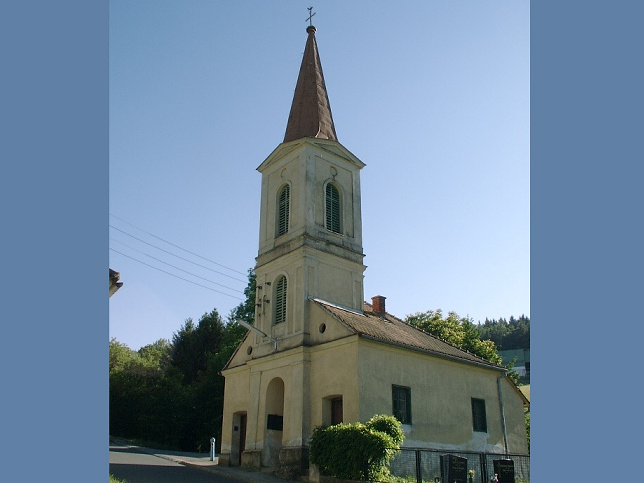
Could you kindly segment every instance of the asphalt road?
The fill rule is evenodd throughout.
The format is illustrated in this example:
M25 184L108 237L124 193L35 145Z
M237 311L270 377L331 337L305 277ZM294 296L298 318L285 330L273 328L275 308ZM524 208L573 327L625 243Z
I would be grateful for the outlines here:
M182 465L176 462L138 451L136 448L111 444L109 450L109 472L116 477L131 483L211 483L215 482L226 483L240 483L240 480L211 473L200 469Z

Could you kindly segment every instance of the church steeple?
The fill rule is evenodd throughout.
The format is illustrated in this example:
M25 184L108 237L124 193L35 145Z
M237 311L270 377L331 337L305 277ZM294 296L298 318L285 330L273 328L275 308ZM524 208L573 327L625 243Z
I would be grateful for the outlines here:
M287 125L284 142L287 142L306 137L312 137L337 141L337 139L321 65L315 36L316 28L310 24L306 29L308 36L296 86Z
M364 301L363 278L366 267L363 262L360 181L360 171L365 165L337 140L315 38L316 27L308 25L308 36L284 140L257 169L262 174L259 247L255 270L258 292L255 326L275 339L280 339L279 351L307 344L317 328L310 326L310 299L320 299L360 312ZM256 338L257 350L253 357L275 349Z

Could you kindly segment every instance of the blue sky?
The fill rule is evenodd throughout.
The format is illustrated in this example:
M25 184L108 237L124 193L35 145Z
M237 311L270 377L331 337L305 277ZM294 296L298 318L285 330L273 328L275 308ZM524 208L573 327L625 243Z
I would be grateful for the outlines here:
M366 164L361 175L366 300L375 295L386 295L388 311L400 317L420 311L440 309L471 317L475 321L530 313L530 46L529 1L515 0L445 1L327 1L314 4L316 36L339 141ZM120 272L124 287L110 299L110 335L135 349L161 338L170 338L189 316L195 320L215 307L224 317L242 300L246 269L253 267L258 248L260 175L255 169L282 140L306 38L307 2L122 1L112 0L110 10L110 267Z

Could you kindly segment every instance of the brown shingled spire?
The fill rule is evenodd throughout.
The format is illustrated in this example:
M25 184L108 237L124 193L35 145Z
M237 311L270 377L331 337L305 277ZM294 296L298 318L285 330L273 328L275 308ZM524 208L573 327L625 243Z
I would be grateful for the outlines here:
M316 42L315 36L316 28L311 25L307 27L308 37L296 86L285 135L284 143L305 137L313 137L337 141L335 130Z

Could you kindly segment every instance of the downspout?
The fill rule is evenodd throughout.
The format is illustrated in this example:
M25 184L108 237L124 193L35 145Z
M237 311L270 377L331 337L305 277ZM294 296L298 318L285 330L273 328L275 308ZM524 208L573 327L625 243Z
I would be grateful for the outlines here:
M499 399L501 418L503 435L505 452L505 457L509 458L506 423L505 417L501 383L502 379L506 377L507 370L505 371L497 378L497 382Z

